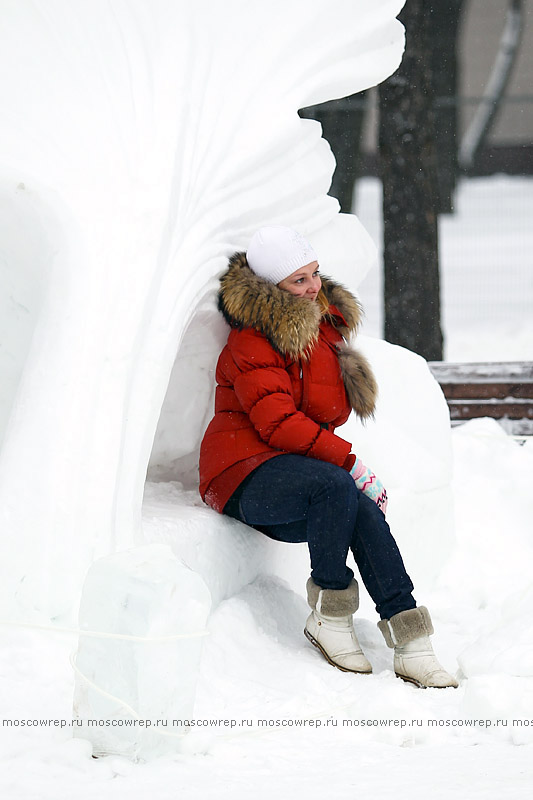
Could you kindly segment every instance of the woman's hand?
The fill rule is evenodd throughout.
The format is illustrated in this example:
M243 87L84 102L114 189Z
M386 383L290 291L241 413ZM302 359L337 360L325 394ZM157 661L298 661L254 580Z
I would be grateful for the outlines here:
M363 464L361 460L357 457L355 462L350 472L356 484L357 488L373 500L383 512L385 515L388 502L386 490L381 482L370 469Z

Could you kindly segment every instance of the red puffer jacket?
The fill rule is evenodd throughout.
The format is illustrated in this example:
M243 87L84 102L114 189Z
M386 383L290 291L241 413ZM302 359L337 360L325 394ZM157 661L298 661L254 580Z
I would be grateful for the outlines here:
M207 503L220 512L243 479L262 462L281 453L295 453L330 462L349 469L354 461L350 444L333 432L347 420L352 408L363 418L371 415L375 405L376 387L370 367L362 356L344 345L344 337L355 330L360 319L360 307L348 290L328 279L323 279L323 288L330 303L329 313L322 317L317 303L290 294L254 275L247 265L245 254L236 254L230 261L230 267L221 280L219 306L232 328L217 365L216 376L215 414L204 435L200 453L200 493Z

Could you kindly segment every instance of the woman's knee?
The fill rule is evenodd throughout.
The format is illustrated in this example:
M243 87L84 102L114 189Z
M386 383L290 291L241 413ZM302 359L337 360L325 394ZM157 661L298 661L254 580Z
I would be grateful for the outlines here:
M320 462L328 468L319 472L315 483L315 492L322 496L326 495L336 499L344 498L346 502L357 503L358 495L358 490L352 477L345 469L325 462Z
M241 503L249 507L252 498L263 508L268 498L279 505L293 506L320 503L344 505L357 508L358 491L352 477L345 469L333 464L308 457L290 454L285 454L267 461L256 470L241 498Z

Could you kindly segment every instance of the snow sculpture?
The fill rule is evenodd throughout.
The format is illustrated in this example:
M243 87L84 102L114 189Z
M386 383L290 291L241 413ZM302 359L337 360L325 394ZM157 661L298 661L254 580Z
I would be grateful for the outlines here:
M368 263L369 244L355 218L342 221L335 201L326 196L334 161L316 123L298 118L296 109L377 84L396 68L402 53L402 27L395 19L403 0L330 0L272 0L268 2L151 0L94 0L37 2L10 0L4 4L0 52L2 81L1 170L2 195L16 210L14 227L1 227L1 244L8 271L2 279L4 319L10 330L1 365L11 364L1 408L4 438L0 464L0 522L8 548L2 559L1 587L5 607L18 616L67 616L75 606L85 570L94 559L140 542L140 511L147 466L173 362L198 308L204 308L228 253L244 245L258 224L284 222L322 242L324 258L341 242ZM179 431L188 431L188 419L182 418ZM209 399L195 398L205 411Z
M177 751L184 731L183 722L192 719L196 680L198 673L202 640L210 607L210 596L201 578L175 558L168 546L152 544L97 560L89 570L84 586L80 609L80 627L91 635L81 636L75 662L76 680L74 711L78 724L74 729L75 735L88 739L93 744L93 755L118 754L136 758Z

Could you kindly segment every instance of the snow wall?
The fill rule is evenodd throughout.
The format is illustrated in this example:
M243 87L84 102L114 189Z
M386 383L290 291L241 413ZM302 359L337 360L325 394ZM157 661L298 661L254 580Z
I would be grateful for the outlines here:
M197 445L210 411L213 365L226 332L213 304L218 277L230 253L245 246L257 226L270 223L292 225L313 240L325 269L355 288L373 262L373 244L355 217L339 215L337 201L327 196L335 161L316 121L299 119L296 109L372 87L393 72L401 58L404 31L395 18L403 0L330 0L272 0L268 2L152 0L5 0L1 32L0 223L1 394L0 399L0 520L5 542L0 572L3 611L18 619L69 617L76 608L84 575L95 558L140 544L143 491L150 459L150 475L193 483ZM390 474L397 437L383 456L371 432L396 423L382 386L383 411L375 426L367 426L369 464ZM403 381L408 357L378 342L365 345L379 372ZM445 492L449 476L446 423L436 425L443 466L430 489ZM444 420L443 403L424 375L439 419ZM400 422L407 438L418 424L417 414Z

